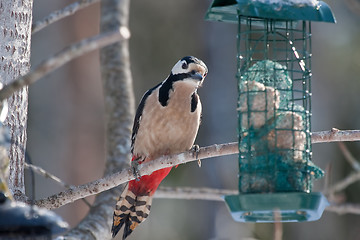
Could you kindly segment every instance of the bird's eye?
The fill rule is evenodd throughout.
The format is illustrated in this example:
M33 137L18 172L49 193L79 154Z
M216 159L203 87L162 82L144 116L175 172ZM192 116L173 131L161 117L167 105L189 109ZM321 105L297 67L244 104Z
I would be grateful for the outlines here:
M182 65L182 69L187 69L188 67L188 65L185 61Z
M195 74L196 72L197 71L193 70L192 69L191 74Z

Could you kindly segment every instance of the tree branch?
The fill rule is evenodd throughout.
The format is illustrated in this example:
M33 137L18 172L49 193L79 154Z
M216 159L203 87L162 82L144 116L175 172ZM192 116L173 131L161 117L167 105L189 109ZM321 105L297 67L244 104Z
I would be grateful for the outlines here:
M326 131L316 132L312 133L312 135L311 139L312 143L316 143L335 142L356 141L360 141L360 130L341 130L334 128L330 129L332 130Z
M334 198L335 194L343 190L349 186L350 185L360 180L360 166L358 162L352 155L348 149L343 142L339 142L338 144L341 150L345 157L345 158L351 166L356 172L353 173L349 175L334 185L332 186L327 186L325 189L324 193L331 198Z
M327 192L325 192L325 194L332 195L337 192L339 192L343 190L349 186L350 185L360 180L360 172L356 172L349 175L341 181L336 184L333 186L328 188Z
M360 171L360 164L351 153L344 143L343 142L339 142L338 145L340 149L345 157L345 158L354 170L359 171Z
M47 198L35 201L36 205L50 209L58 208L59 207L72 202L81 198L96 194L107 190L134 179L133 171L130 167L121 171L98 180L82 185L75 187L51 196ZM164 156L152 161L139 165L138 169L140 175L148 175L159 169L165 168L196 160L196 155L193 151L189 151L176 155ZM223 144L219 145L213 145L199 149L198 158L204 159L217 156L232 154L237 148L237 144Z
M130 67L130 57L128 45L128 41L122 41L101 49L100 54L100 62L103 87L106 122L106 161L104 177L128 167L130 162L130 145L131 129L135 112L135 104ZM111 239L111 226L115 203L123 190L125 186L122 185L97 195L93 204L88 214L79 224L64 235L64 239L85 239L89 240L98 239ZM130 0L103 0L101 3L101 8L100 31L104 33L118 29L122 26L127 27L128 25ZM99 191L96 187L93 191ZM103 185L107 185L106 181ZM117 186L117 184L112 185Z
M131 167L110 175L106 177L86 184L71 188L63 192L56 194L44 199L38 200L34 204L51 209L57 208L81 198L96 194L107 190L134 179ZM197 160L196 155L193 151L189 151L180 154L168 156L164 156L150 162L139 165L139 171L140 175L148 175L157 170L168 167L172 167L181 164ZM204 159L238 153L238 142L232 142L234 143L217 144L205 147L199 149L198 156L199 159ZM336 134L332 131L318 132L313 133L312 137L313 143L330 142L335 142L340 141L338 138L355 141L360 141L360 136L358 136L359 130L353 130L351 131L337 131L342 133L340 134ZM331 135L331 137L326 135L326 134Z
M175 187L177 188L165 187L160 187L156 192L154 196L156 198L173 199L196 200L223 201L223 195L234 195L239 193L238 190L219 189L205 188ZM346 203L342 204L332 204L325 209L326 211L333 212L340 214L349 214L347 213L356 214L360 214L360 204L355 204Z
M24 162L24 167L32 171L33 171L39 175L52 180L57 183L61 186L65 188L71 188L72 186L66 183L56 176L50 173L42 168L38 166Z
M156 192L154 196L156 198L173 199L196 200L204 200L219 201L223 201L223 195L234 195L239 193L238 190L219 189L205 188L175 187L177 188L165 187L160 187ZM334 212L340 214L345 214L349 213L356 214L360 214L360 204L355 204L345 203L343 204L333 204L327 207L325 210L330 212Z
M160 187L156 192L154 196L156 198L173 199L196 200L223 201L223 195L234 195L239 193L238 190L219 189L205 188L175 187L177 188L165 187ZM345 203L343 204L333 204L327 207L325 210L330 212L334 212L340 214L349 214L347 213L356 214L360 214L360 204L355 204Z
M207 188L203 188L181 187L174 187L176 188L168 187L159 187L159 188L155 193L154 197L156 198L171 199L180 199L193 200L197 199L201 200L222 201L223 201L223 196L226 195L234 195L239 193L238 190L219 189Z
M61 186L65 188L72 188L73 186L66 183L58 177L49 172L42 168L38 166L24 162L24 167L30 170L45 178L53 180L55 182ZM85 198L84 198L81 199L90 209L91 205ZM34 194L33 197L34 199Z
M51 24L66 17L74 14L78 11L86 7L95 3L99 2L101 0L80 0L69 5L64 8L51 13L46 17L41 20L35 22L32 26L32 32L33 34L41 30Z
M223 201L223 195L233 195L238 194L238 190L223 189L205 188L181 187L159 187L154 196L155 198L170 199L196 200ZM356 214L360 214L360 204L336 204L328 207L327 211L335 212L339 214L352 213ZM359 175L358 173L353 176L349 176L349 180L343 180L345 181L336 185L327 192L331 191L334 193L342 190L355 181L359 180ZM31 168L43 176L47 177L52 174L50 174L41 168L26 163L26 167ZM57 182L63 186L69 186L55 176L53 176L50 178Z
M340 214L360 214L360 204L344 203L346 204L331 205L326 208L325 211L334 212Z
M4 86L4 88L0 90L0 101L1 101L9 97L15 92L21 89L25 86L29 85L35 82L47 74L63 65L73 59L91 51L95 50L114 43L121 40L127 39L131 36L129 31L126 27L122 27L118 30L101 34L81 41L68 47L61 51L57 54L50 58L46 60L33 70L27 74L18 78L14 81Z
M274 228L273 239L276 240L282 240L283 238L283 223L281 221L281 213L280 215L279 209L274 209L273 213L274 217Z

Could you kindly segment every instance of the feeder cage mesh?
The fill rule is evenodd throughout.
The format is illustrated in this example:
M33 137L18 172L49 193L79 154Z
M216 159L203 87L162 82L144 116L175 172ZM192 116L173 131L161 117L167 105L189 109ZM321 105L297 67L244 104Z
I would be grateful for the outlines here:
M239 145L239 189L240 193L301 192L311 192L312 180L323 176L323 171L311 162L311 51L311 23L307 21L291 21L264 19L242 16L238 14L238 37L237 42L238 56L237 76L239 93L237 109L238 113Z

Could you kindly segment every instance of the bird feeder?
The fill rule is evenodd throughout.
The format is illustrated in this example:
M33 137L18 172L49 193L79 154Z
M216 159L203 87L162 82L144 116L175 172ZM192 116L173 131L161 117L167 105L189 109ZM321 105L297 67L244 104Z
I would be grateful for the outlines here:
M314 179L321 178L324 172L311 161L311 56L311 21L335 22L332 12L326 3L314 0L214 0L207 13L206 19L234 23L238 23L237 48L237 63L238 99L237 110L238 114L239 172L239 194L224 197L235 221L250 222L298 221L310 221L319 219L328 203L325 197L320 193L311 192Z
M65 232L68 228L68 224L61 219L58 215L46 209L42 209L35 206L31 206L21 202L12 201L1 192L0 193L0 239L13 240L23 240L52 239L52 236Z

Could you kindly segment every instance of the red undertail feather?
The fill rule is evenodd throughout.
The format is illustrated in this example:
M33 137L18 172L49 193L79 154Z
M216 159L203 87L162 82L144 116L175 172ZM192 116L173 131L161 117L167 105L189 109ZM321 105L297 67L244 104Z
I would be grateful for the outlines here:
M152 196L155 192L162 180L167 176L171 169L171 167L163 169L154 172L150 175L145 175L140 178L140 180L134 180L130 181L128 185L124 190L117 202L113 217L112 235L114 238L123 225L124 225L123 239L130 235L135 228L149 216L152 200Z

